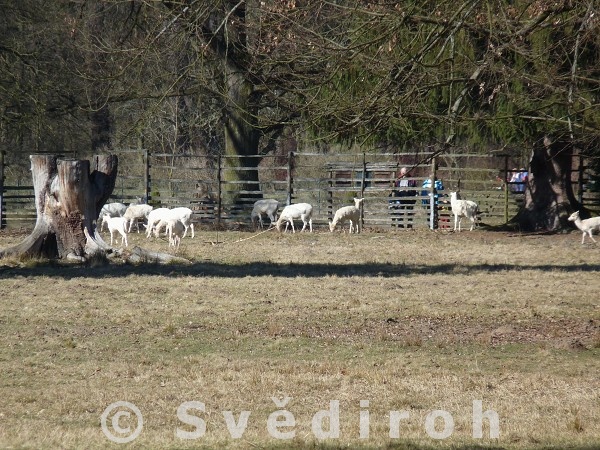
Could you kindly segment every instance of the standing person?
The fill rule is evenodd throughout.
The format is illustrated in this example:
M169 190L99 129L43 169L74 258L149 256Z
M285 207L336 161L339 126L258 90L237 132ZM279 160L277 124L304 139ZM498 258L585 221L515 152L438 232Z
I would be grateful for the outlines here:
M416 181L409 178L409 172L406 167L402 167L399 172L395 181L390 197L398 198L399 199L389 200L389 209L391 210L392 222L392 227L404 228L406 223L406 228L412 228L412 224L414 212L413 212L416 199L408 197L415 197L418 192L414 189L407 189L416 187Z
M441 179L435 179L435 189L434 200L436 205L439 203L440 191L444 190L443 183ZM425 179L422 185L423 190L421 194L423 196L431 197L431 179ZM430 204L431 202L430 198L423 200L423 204L426 205Z
M439 199L444 195L439 192L444 190L443 181L440 179L435 178L434 193L431 192L431 178L425 179L422 185L422 190L421 195L428 198L422 200L423 205L428 206L430 208L427 220L430 229L434 229L437 228L439 201Z
M526 169L522 167L519 171L514 167L510 183L511 189L513 193L521 193L525 192L525 189L528 177L528 173Z

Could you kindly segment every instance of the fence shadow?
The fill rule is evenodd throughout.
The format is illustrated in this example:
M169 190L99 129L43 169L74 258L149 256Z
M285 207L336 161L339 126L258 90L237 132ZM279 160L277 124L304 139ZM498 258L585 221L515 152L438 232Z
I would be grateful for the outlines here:
M572 273L579 272L600 272L600 264L544 265L500 264L482 264L472 265L455 263L431 265L407 264L390 264L372 263L360 264L286 263L256 262L237 264L226 264L210 262L203 262L181 265L174 264L164 265L152 263L133 265L121 265L111 264L95 267L64 265L57 263L42 264L31 267L2 267L0 260L0 280L16 277L56 277L65 279L80 278L99 278L126 277L130 275L180 277L210 277L225 278L264 277L268 276L290 278L302 277L313 278L328 276L343 277L381 277L388 278L419 275L469 275L490 273L524 271L535 271L544 272L556 270Z

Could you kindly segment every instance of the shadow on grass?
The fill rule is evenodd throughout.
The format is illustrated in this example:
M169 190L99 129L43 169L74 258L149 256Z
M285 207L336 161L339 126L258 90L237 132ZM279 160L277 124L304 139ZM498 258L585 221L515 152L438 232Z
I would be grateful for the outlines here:
M134 265L126 264L121 265L111 264L94 267L67 265L55 262L46 262L27 267L0 267L0 279L15 277L61 277L66 279L75 278L98 278L125 277L131 275L182 277L194 276L201 277L241 278L248 276L259 277L269 276L290 278L301 277L311 278L328 276L345 277L393 277L415 275L461 274L466 275L505 272L534 271L545 272L550 271L573 272L600 272L600 264L556 265L486 264L471 265L454 263L433 265L405 264L387 264L377 263L355 264L293 263L254 262L237 264L228 264L208 262L200 262L183 265L171 264L165 265L150 263Z

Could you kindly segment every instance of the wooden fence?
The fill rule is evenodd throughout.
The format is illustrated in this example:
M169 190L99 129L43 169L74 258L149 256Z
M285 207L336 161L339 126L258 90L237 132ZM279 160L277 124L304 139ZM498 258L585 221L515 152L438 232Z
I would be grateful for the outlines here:
M231 191L239 191L239 182L229 181L228 171L233 170L232 156L205 157L193 155L160 153L136 150L123 150L115 152L119 157L119 175L110 201L129 203L139 199L155 206L188 206L193 210L196 223L221 226L241 226L249 224L252 204L258 197L275 198L282 204L305 202L312 204L315 225L325 225L339 207L352 203L352 197L364 197L364 225L368 227L389 227L410 225L415 228L446 228L451 226L449 191L460 190L462 197L478 202L482 222L491 225L503 224L516 214L523 200L523 194L513 193L510 179L514 162L509 155L444 154L431 160L431 153L387 153L332 154L293 152L286 155L253 156L260 161L257 169L246 167L242 170L257 170L259 183L254 190L242 191L241 200L228 204ZM35 221L33 186L5 178L5 160L0 154L0 226L32 226ZM583 159L577 156L574 161L572 179L577 198L590 209L600 210L599 194L591 190L591 175ZM410 177L417 184L414 207L408 209L398 209L390 195L397 174L404 165L411 169ZM444 189L438 192L434 186L422 187L431 178L441 180Z

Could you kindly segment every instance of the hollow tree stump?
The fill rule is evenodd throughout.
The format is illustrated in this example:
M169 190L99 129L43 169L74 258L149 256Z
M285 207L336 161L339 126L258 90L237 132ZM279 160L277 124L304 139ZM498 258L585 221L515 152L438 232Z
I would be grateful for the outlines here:
M36 224L31 234L16 246L0 251L0 257L11 255L37 256L51 258L65 258L81 260L97 252L111 249L96 232L96 220L102 207L114 189L118 165L117 155L95 155L92 161L93 169L90 173L90 160L60 159L54 155L30 155L37 216Z

